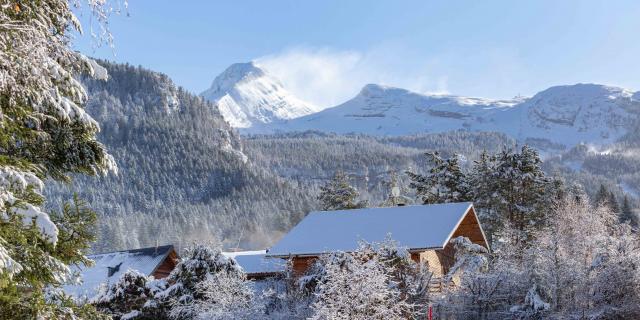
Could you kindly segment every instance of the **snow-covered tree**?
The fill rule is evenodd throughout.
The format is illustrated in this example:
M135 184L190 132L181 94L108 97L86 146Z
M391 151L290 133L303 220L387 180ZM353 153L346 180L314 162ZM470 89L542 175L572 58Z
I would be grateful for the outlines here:
M410 187L416 190L416 195L421 199L424 204L470 201L470 191L467 176L460 166L458 154L448 159L443 159L438 152L428 152L426 155L431 165L428 175L423 175L411 172L407 172L411 180Z
M337 171L332 179L323 186L320 187L320 193L317 199L321 202L323 210L330 210L353 209L367 207L367 201L358 201L358 197L359 195L356 189L349 184L348 176L342 171Z
M439 303L443 310L460 318L521 319L551 318L556 319L582 318L593 319L619 319L638 318L640 310L638 304L640 297L638 269L640 262L639 240L628 225L618 223L616 214L606 204L592 205L585 193L578 188L573 189L568 193L550 209L546 222L529 243L514 242L509 232L520 232L506 224L504 241L496 242L488 270L484 272L468 273L462 276L460 286Z
M312 319L404 319L423 316L429 301L428 285L431 275L426 267L412 261L406 249L400 248L392 240L388 239L381 243L361 243L358 250L349 253L335 252L322 256L309 273L301 279L302 286L311 284L314 298Z
M226 319L232 318L239 319L250 316L254 311L252 301L253 293L244 273L234 260L223 255L221 251L204 245L197 245L187 249L186 253L173 271L166 279L168 286L163 290L154 295L154 304L165 309L171 319Z
M496 241L495 236L501 234L507 222L516 232L511 234L517 241L522 242L529 240L535 231L544 225L545 216L549 199L557 197L546 193L556 188L549 188L550 182L541 168L541 161L537 152L526 145L521 148L520 152L513 152L509 150L505 150L498 154L492 159L493 163L487 166L493 170L488 171L489 176L484 178L475 177L478 181L487 180L492 192L482 191L477 195L489 196L490 200L477 206L481 217L489 222L488 228L492 238L492 242ZM474 187L485 188L481 185L474 185Z
M410 310L409 306L401 300L400 292L390 287L388 276L383 265L374 257L368 260L363 261L348 253L334 253L323 257L324 274L317 286L316 293L316 301L313 305L314 313L311 319L404 319L404 315Z
M530 251L531 263L531 276L542 298L549 302L551 312L567 317L575 317L585 315L590 318L634 318L639 316L640 309L636 306L640 300L637 269L640 265L640 252L637 238L628 225L618 223L616 213L604 202L593 207L585 195L577 196L571 195L558 205L551 216L547 227L540 232Z
M146 277L136 271L129 271L122 275L120 279L95 297L90 301L99 309L117 319L250 319L263 316L263 309L253 302L254 296L244 273L234 260L223 255L220 250L203 245L194 245L186 250L185 255L167 278L158 280Z
M451 240L450 242L453 246L455 254L455 263L450 269L447 275L447 279L452 280L460 277L465 273L476 273L484 271L488 266L488 261L487 257L488 251L485 247L472 242L466 237L460 236Z
M67 182L71 173L99 174L116 168L113 159L95 138L100 126L81 108L88 97L84 89L74 76L82 74L104 78L104 69L72 49L70 43L72 31L81 31L80 23L74 15L68 0L48 0L44 1L4 1L0 6L0 281L0 317L27 318L50 318L63 317L57 311L64 306L47 300L43 292L47 286L58 286L69 279L70 274L68 264L85 260L81 252L89 237L67 233L75 227L67 215L55 220L42 208L45 199L42 195L43 181L48 178ZM88 5L98 21L105 23L111 7L106 1L88 1Z
M608 202L607 200L609 206L614 213L619 214L621 213L621 210L620 205L614 193L613 192L609 192L608 198Z
M597 205L606 204L609 200L610 193L606 186L604 184L600 184L598 191L593 199L594 203Z
M151 315L143 313L143 309L147 305L148 301L153 297L154 293L149 284L153 280L134 270L128 270L114 283L107 287L105 287L94 297L89 301L99 310L110 316L115 320L136 319L152 319Z
M311 305L313 301L313 286L309 284L310 277L305 277L299 278L293 268L292 260L289 260L282 275L278 277L271 278L261 285L263 289L261 290L258 303L262 304L264 311L263 319L280 320L308 319L312 314Z

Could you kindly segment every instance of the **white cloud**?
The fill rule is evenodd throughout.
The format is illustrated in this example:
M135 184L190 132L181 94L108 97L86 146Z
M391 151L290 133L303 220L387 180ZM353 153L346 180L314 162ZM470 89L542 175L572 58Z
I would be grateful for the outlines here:
M282 81L283 85L290 91L299 97L322 107L331 107L342 103L355 96L363 86L369 83L374 83L399 87L423 93L448 93L447 76L428 77L428 66L433 63L416 63L416 59L409 58L405 52L404 57L396 53L404 51L400 48L387 46L382 46L366 52L352 51L348 50L342 51L326 48L296 47L285 50L279 53L258 58L256 62Z

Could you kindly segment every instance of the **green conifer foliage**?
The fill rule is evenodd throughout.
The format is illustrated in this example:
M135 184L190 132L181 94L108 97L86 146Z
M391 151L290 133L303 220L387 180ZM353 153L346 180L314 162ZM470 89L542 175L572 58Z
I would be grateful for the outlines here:
M69 299L53 291L70 278L69 264L88 262L82 253L93 239L91 231L96 215L78 199L64 206L60 214L49 214L42 209L45 199L42 195L45 180L70 181L69 175L73 173L97 174L115 170L115 162L95 136L99 129L98 123L82 109L87 97L85 90L75 76L81 74L105 78L104 70L93 61L74 51L70 46L71 32L81 30L80 24L74 15L68 0L20 1L8 0L0 5L0 139L0 319L73 318L75 310L84 314ZM99 22L106 22L109 10L103 2L89 1L88 6Z

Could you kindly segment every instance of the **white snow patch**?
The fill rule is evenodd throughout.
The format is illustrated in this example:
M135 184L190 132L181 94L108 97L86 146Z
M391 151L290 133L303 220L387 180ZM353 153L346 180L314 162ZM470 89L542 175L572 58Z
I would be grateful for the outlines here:
M245 273L268 273L281 272L285 270L285 261L279 258L272 258L266 257L266 250L258 250L254 251L223 252L221 253L227 257L232 258L238 263Z
M21 271L23 267L17 262L11 258L8 251L0 244L0 274L6 272L11 276Z

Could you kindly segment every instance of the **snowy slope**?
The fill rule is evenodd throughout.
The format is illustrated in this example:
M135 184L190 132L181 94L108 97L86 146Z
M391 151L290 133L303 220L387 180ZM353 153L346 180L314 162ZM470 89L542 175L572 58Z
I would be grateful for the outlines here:
M364 87L356 97L338 106L292 120L257 126L246 130L253 133L265 133L312 130L341 133L362 133L376 135L402 135L459 130L503 132L519 140L558 146L572 146L581 142L598 143L612 142L626 132L640 113L639 95L623 89L599 85L585 84L552 87L529 98L519 98L511 100L493 100L455 96L425 95L402 89L371 84Z
M233 127L242 128L247 128L256 124L269 123L280 120L297 118L320 110L313 105L297 98L283 88L282 84L277 79L270 75L263 69L252 62L248 63L237 63L232 65L221 74L215 78L210 88L201 94L204 98L217 104L222 115Z

